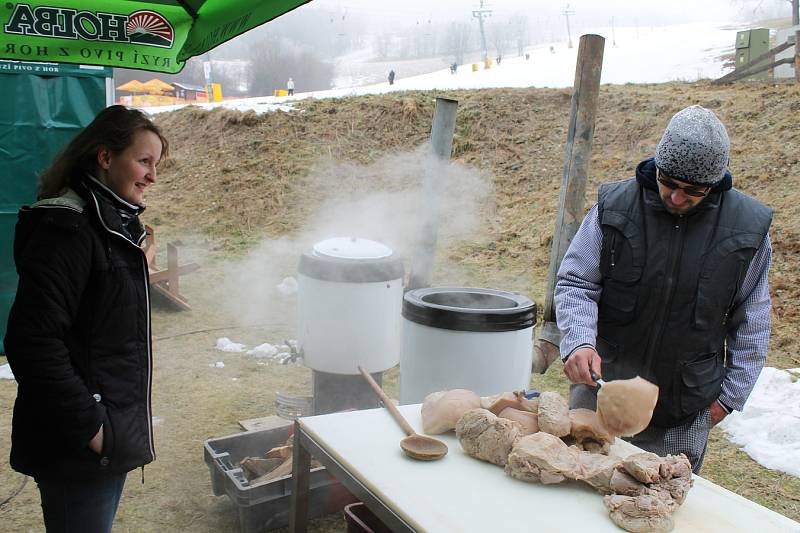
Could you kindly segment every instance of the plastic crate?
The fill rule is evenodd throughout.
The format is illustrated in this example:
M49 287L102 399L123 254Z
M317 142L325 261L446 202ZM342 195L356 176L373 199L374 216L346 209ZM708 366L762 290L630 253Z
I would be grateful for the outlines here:
M344 514L347 527L347 533L391 533L391 531L380 519L371 512L363 502L355 502L344 507Z
M209 439L204 442L204 458L210 472L213 495L227 495L237 508L241 533L255 533L288 526L289 520L291 493L291 475L260 483L252 484L247 480L239 463L243 458L261 456L271 448L284 445L291 432L292 423L287 421L285 426L270 429L242 432L224 437ZM324 467L311 469L309 485L309 517L317 517L341 511L347 504L357 501L336 479L329 475Z

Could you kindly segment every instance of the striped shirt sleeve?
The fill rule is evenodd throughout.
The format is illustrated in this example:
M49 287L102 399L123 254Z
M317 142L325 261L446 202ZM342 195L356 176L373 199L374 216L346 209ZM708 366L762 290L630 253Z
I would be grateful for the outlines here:
M720 400L726 406L735 410L742 410L766 361L771 327L771 304L768 282L768 273L772 258L772 249L769 235L767 235L753 257L737 298L739 304L733 309L726 341L727 347L727 367Z
M569 246L558 271L554 297L557 324L562 334L560 349L562 359L566 360L573 351L582 346L594 346L596 341L598 304L602 290L602 276L600 272L600 261L602 242L602 232L599 222L597 205L594 205L587 214Z

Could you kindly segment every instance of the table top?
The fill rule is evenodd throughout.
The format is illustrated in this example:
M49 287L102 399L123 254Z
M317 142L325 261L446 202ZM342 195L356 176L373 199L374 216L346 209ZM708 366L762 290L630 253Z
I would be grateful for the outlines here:
M448 532L474 532L527 530L533 527L545 531L557 530L621 531L610 519L600 494L584 483L571 481L555 485L544 485L516 480L506 475L501 467L472 458L463 452L454 432L436 436L448 445L449 453L439 461L421 462L405 457L398 444L405 434L384 408L299 418L300 428L388 507L417 531ZM695 482L684 503L674 515L676 532L757 531L761 533L776 531L800 532L800 524L700 477L695 476ZM411 425L421 433L420 404L400 406L401 411ZM639 450L635 447L618 439L611 452L622 457Z

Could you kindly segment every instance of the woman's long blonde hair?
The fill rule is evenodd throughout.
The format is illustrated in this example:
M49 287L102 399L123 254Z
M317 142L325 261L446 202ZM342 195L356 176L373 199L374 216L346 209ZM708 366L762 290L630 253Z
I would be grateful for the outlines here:
M135 132L144 129L157 134L162 144L161 161L168 155L168 144L160 129L141 111L120 105L113 105L100 112L91 123L81 130L59 154L47 169L41 174L38 200L60 196L66 188L82 180L87 173L94 173L96 169L98 152L102 147L114 154L119 154L132 143Z

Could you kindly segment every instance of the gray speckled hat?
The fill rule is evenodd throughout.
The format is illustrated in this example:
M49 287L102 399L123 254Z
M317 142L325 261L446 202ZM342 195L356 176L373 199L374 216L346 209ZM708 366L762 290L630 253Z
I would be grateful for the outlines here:
M673 116L656 148L655 163L663 172L679 180L702 186L714 186L723 179L729 160L730 141L725 127L713 112L697 105L684 109Z

